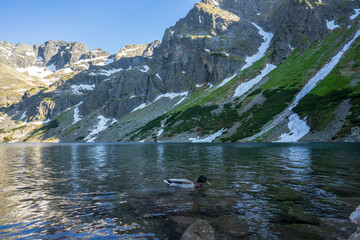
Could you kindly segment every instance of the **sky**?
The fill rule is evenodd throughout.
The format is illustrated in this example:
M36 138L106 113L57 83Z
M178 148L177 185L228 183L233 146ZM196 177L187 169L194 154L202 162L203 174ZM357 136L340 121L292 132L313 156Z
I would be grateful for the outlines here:
M112 54L116 53L124 46L128 44L143 44L151 42L157 39L162 40L163 34L167 28L174 25L178 20L186 15L199 0L5 0L1 1L0 18L0 41L6 41L13 44L22 43L32 45L37 44L41 44L49 40L63 40L69 42L82 42L86 44L90 50L100 48Z

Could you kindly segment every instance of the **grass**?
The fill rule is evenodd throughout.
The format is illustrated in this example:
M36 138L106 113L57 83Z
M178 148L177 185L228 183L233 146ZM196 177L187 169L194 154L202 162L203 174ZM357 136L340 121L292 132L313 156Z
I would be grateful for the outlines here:
M190 108L183 112L175 114L168 119L167 124L165 128L165 132L170 136L184 132L190 132L196 130L200 136L207 134L213 133L221 129L225 128L229 128L239 119L238 115L237 110L232 108L231 104L226 104L223 109L219 109L219 105L203 106L195 106Z
M196 132L200 135L211 133L223 128L229 128L236 123L241 123L236 132L228 139L234 142L251 136L259 132L264 125L288 106L293 100L295 96L311 77L338 51L345 40L355 31L356 27L352 26L348 31L345 27L335 31L320 42L313 43L307 51L296 49L290 57L269 74L267 82L252 92L240 103L240 98L235 99L231 104L217 105L232 97L233 92L240 82L257 76L268 61L268 55L258 61L251 67L245 70L222 87L204 92L205 87L197 89L191 96L189 100L169 113L153 120L139 130L138 136L147 134L156 128L161 126L161 122L165 119L165 134L170 136L184 132ZM351 110L352 114L347 119L352 126L359 123L360 103L359 97L360 93L360 82L355 86L349 87L353 77L349 72L355 72L360 64L359 39L356 44L351 48L332 73L315 87L312 92L302 99L294 111L301 116L309 116L308 119L312 121L312 130L319 130L333 119L333 112L344 99L350 98L352 106ZM240 116L237 114L259 94L262 94L266 99L265 103L253 107Z
M24 141L25 142L26 142L32 138L36 137L34 136L38 136L42 134L43 134L49 130L53 128L57 128L59 125L60 123L56 118L48 123L42 126L35 129Z
M337 106L344 100L349 98L349 95L352 91L349 89L343 89L339 90L334 90L324 95L318 95L310 93L304 97L294 109L294 110L299 116L303 118L308 116L308 123L310 123L311 130L316 131L320 130L324 128L332 121L334 113L333 113Z
M233 143L244 138L249 137L257 133L261 130L262 126L271 120L274 116L278 114L282 111L287 107L289 102L291 102L295 95L298 91L298 89L277 89L273 90L265 90L262 94L266 97L266 101L262 106L256 105L254 106L241 116L242 124L237 130L230 138Z
M352 46L329 75L316 86L309 94L304 97L294 109L294 111L302 117L308 116L308 123L313 131L318 131L325 128L334 119L334 112L341 102L349 98L352 106L350 110L351 115L346 118L347 122L344 124L344 128L349 129L354 126L358 126L360 122L358 117L360 112L360 102L359 98L360 92L360 83L354 86L349 85L354 78L355 79L360 70L353 66L359 61L360 55L360 39L357 39Z

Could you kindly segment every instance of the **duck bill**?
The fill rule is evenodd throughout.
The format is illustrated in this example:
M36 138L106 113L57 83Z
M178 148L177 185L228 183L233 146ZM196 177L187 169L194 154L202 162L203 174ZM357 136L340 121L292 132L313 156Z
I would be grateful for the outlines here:
M212 184L208 181L205 182L209 185L210 185Z

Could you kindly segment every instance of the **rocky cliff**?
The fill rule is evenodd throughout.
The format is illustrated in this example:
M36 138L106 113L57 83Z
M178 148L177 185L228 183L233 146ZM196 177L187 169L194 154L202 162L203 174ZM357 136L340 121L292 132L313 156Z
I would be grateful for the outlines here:
M10 90L2 97L3 111L0 122L2 131L0 137L5 141L115 142L122 141L272 141L288 139L292 141L357 141L358 111L357 93L359 72L357 67L359 2L348 0L311 1L285 0L250 1L246 0L204 0L196 4L188 14L166 30L162 40L144 45L127 45L114 56L100 49L89 50L83 43L68 43L61 41L49 41L41 45L32 46L0 42L1 80L9 82ZM297 136L291 126L294 119L301 123L306 134L297 138L286 138L286 134ZM315 111L306 108L314 98L325 103ZM307 91L307 83L313 81L316 85ZM321 89L321 84L327 85L327 91ZM340 83L333 79L347 79ZM317 71L324 75L317 77Z

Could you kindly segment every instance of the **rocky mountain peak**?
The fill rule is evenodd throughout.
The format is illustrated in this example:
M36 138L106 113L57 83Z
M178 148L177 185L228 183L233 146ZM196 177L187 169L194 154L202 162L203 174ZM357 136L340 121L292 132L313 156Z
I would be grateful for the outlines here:
M157 46L161 44L161 41L157 40L155 40L155 41L148 44L140 45L141 44L136 44L126 45L125 47L121 48L119 52L116 55L116 60L120 60L119 59L124 57L129 58L135 57L137 56L148 57L152 56L153 52L153 51Z
M59 69L64 68L68 64L70 65L76 62L80 59L82 55L89 52L88 47L84 43L74 42L56 41L50 40L39 46L38 51L38 55L43 59L47 66L51 65L55 67L55 69Z

